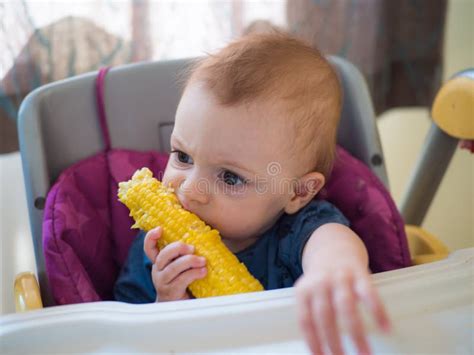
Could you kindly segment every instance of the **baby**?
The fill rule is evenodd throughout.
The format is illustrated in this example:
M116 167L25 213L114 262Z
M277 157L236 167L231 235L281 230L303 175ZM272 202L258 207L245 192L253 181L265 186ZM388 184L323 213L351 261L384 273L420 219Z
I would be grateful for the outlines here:
M173 187L182 205L221 233L222 240L267 290L295 286L300 324L311 351L315 353L343 353L338 321L344 324L361 354L370 352L357 306L360 300L370 309L381 329L389 330L389 322L381 302L371 282L367 252L359 237L348 227L348 221L336 208L327 202L313 199L330 175L335 152L336 135L341 109L341 91L336 74L327 60L312 48L283 33L248 35L232 43L217 53L200 61L192 68L177 110L174 129L171 136L171 155L162 180ZM182 243L173 243L158 251L156 244L163 230L159 227L134 240L129 256L115 287L116 300L136 303L190 299L187 289L190 283L206 276L206 260L193 254L193 247Z

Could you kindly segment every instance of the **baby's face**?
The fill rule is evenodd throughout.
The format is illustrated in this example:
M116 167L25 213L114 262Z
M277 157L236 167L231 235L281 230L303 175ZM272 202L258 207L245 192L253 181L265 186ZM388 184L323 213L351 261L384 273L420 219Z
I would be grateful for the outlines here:
M298 172L297 162L291 158L290 148L294 140L287 124L277 117L276 109L269 104L262 103L247 105L241 104L228 107L219 105L211 93L202 84L194 82L187 86L177 110L175 124L171 139L172 152L163 179L164 183L173 187L182 205L188 210L196 214L208 224L219 230L224 242L234 253L254 243L258 236L274 224L284 211L285 207L294 194L291 185Z

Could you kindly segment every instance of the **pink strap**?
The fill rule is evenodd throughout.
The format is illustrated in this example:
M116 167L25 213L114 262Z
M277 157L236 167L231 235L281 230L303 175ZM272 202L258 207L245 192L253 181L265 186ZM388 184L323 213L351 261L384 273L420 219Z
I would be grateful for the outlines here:
M111 147L111 144L106 115L105 108L104 94L105 88L105 78L110 67L104 67L99 69L98 75L97 75L95 84L96 94L96 101L99 119L100 127L101 127L102 135L105 144L104 151L109 151Z

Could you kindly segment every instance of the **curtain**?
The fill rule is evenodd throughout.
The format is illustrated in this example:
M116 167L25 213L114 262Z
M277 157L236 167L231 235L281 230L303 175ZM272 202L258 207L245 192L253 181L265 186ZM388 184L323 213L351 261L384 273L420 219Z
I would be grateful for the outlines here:
M430 106L435 94L439 88L442 75L442 54L447 0L292 0L287 3L288 26L291 33L317 47L324 53L345 57L359 68L366 78L374 103L377 115L392 107L409 106Z
M44 84L97 69L106 65L120 65L134 62L199 56L223 46L233 38L239 36L247 25L256 19L265 19L284 28L286 24L284 0L266 0L262 1L244 0L89 0L26 0L0 1L0 18L2 25L0 29L0 78L0 153L15 151L18 147L16 120L20 103L29 92Z
M378 113L395 106L430 105L433 94L439 86L442 66L441 56L446 0L200 0L86 0L28 0L0 1L0 96L0 153L15 151L18 147L16 120L20 103L29 92L44 84L97 69L105 65L120 65L133 62L198 56L218 49L234 38L251 31L264 31L276 25L320 48L323 53L344 56L359 67L367 80Z

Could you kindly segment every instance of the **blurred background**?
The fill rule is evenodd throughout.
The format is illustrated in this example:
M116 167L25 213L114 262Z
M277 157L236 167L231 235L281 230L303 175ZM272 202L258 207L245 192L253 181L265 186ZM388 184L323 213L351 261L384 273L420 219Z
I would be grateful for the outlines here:
M23 184L18 155L16 119L20 103L29 92L43 84L97 69L105 65L120 65L133 62L198 56L217 49L246 32L264 30L270 26L278 26L318 47L326 54L334 54L347 58L361 70L368 83L377 115L393 198L399 203L430 124L430 106L440 85L458 71L474 66L474 0L271 0L254 1L244 0L162 0L89 0L85 1L7 0L0 2L0 154L2 161L0 200L2 204L1 218L7 220L14 214L26 217L17 231L19 240L29 233L24 195L20 191L14 199L10 198L12 184ZM423 226L440 239L452 250L474 246L473 223L473 180L474 168L472 154L458 148L425 220Z

